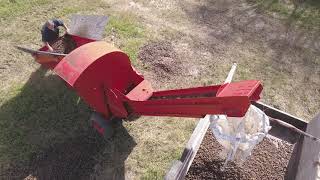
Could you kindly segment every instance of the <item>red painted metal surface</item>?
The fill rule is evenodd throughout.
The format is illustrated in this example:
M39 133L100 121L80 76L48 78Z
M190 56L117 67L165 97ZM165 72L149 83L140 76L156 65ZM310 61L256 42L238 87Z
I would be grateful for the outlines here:
M88 43L76 49L69 54L55 67L53 71L68 83L71 87L75 88L78 93L92 108L108 117L112 114L117 114L118 117L125 117L128 115L126 110L121 106L117 100L117 96L114 96L112 89L116 89L125 95L129 92L144 79L136 73L132 68L128 57L126 54L107 43L102 41L94 42Z
M49 69L54 69L56 66L63 58L62 56L55 56L41 55L37 55L33 57L35 58L35 60L40 64ZM81 37L73 35L70 35L72 39L76 42L76 46L77 48L81 46L90 42L93 42L94 40ZM49 49L45 46L44 46L39 49L41 51L46 51ZM57 41L61 39L64 37L59 37L59 39Z
M245 81L230 83L225 84L222 86L220 88L217 93L217 97L221 97L240 96L244 96L248 97L250 101L256 101L260 99L260 95L263 89L261 84L260 81L252 80L250 81Z
M94 121L93 120L92 125L98 132L99 133L101 134L99 135L103 135L105 131L105 129L98 124L98 123Z
M58 63L51 65L47 65L58 75L67 82L68 85L76 90L79 95L83 99L96 111L104 115L106 119L113 117L126 118L132 114L139 115L162 116L195 117L202 117L208 114L225 114L229 116L236 116L240 117L244 115L252 101L257 101L262 90L262 86L260 82L255 80L230 83L221 85L172 90L154 92L149 82L142 77L131 65L130 61L127 55L118 49L105 42L99 41L95 41L75 36L72 36L76 42L78 47L66 56Z
M143 101L147 100L153 95L153 91L154 91L151 85L151 83L146 80L143 80L142 82L129 92L126 96L129 100L136 101Z
M76 42L76 46L79 47L85 44L96 41L91 39L90 39L74 35L71 35L72 39Z
M126 104L130 112L139 115L164 116L191 117L202 117L208 114L224 114L231 116L242 117L246 112L251 102L256 100L256 94L260 94L262 87L259 81L252 80L254 81L244 81L222 85L203 87L184 89L155 92L148 100L142 101L135 101L128 99L118 91L117 97L123 97L122 100Z

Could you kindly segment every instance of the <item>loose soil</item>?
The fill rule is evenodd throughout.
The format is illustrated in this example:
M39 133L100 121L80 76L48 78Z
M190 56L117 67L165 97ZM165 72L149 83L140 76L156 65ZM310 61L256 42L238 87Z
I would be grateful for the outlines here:
M36 155L27 167L28 168L24 168L24 165L14 166L7 170L9 177L17 179L22 179L24 178L28 180L39 179L37 180L46 179L80 179L84 177L88 178L93 171L93 167L99 162L94 156L98 154L104 147L105 149L106 144L103 140L97 141L99 137L96 135L86 135L88 134L72 139L70 139L64 143L59 144L55 144L51 147Z
M147 44L141 48L138 55L138 59L140 59L145 66L150 67L150 68L156 75L157 79L169 79L174 75L180 74L182 70L182 68L180 65L178 56L173 47L172 44L166 41L162 41L158 42L152 42Z
M294 145L288 143L281 140L273 140L266 138L259 144L256 147L253 151L251 156L240 166L238 162L230 162L225 170L226 171L220 171L224 163L225 159L220 155L223 148L215 139L212 134L210 130L208 130L193 162L185 179L216 179L218 180L225 179L285 179L287 168L294 146Z
M72 37L68 35L64 35L64 36L55 42L51 45L54 50L54 52L59 53L65 54L69 54L70 52L76 48L76 42L71 38Z
M10 177L13 179L40 180L45 179L75 179L79 180L84 179L84 180L91 179L95 180L102 179L109 179L110 177L114 177L114 179L124 179L125 174L124 163L130 153L136 144L133 138L131 137L123 126L120 126L115 129L116 133L113 138L105 140L96 132L92 129L82 133L79 137L71 138L62 143L54 144L47 149L45 149L40 153L35 155L29 165L25 165L13 166L5 172L8 174L0 174L0 179L4 177Z

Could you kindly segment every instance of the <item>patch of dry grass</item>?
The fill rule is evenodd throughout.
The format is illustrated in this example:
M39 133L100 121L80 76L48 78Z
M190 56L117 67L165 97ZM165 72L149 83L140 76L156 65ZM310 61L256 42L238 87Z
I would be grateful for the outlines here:
M67 20L72 13L96 14L102 14L111 16L106 39L127 52L134 61L138 71L145 72L147 80L149 69L145 69L136 55L139 47L150 40L167 40L171 42L180 59L179 63L183 64L186 72L165 82L153 82L155 86L164 89L188 87L217 84L222 82L231 66L232 62L237 62L238 66L235 76L235 80L253 79L261 79L264 86L264 101L281 109L303 118L308 119L318 111L320 99L319 64L319 55L307 47L298 49L292 46L284 46L284 51L275 47L278 41L271 45L266 43L265 37L258 35L274 36L273 31L263 31L259 33L250 33L255 24L246 29L229 23L230 21L221 22L216 20L228 20L228 11L218 11L224 8L218 5L190 0L182 1L152 1L140 0L133 3L125 0L89 1L57 0L52 5L52 1L44 1L35 7L17 8L24 12L6 19L1 19L3 28L0 29L0 43L4 46L0 50L1 55L0 62L0 101L2 118L0 123L4 137L12 132L7 127L7 123L21 120L29 126L19 126L14 132L16 137L22 137L32 125L39 131L50 128L43 123L51 123L55 119L59 119L59 124L55 124L59 130L50 129L50 135L44 136L45 140L54 139L60 142L67 141L63 137L62 132L70 132L69 137L77 134L75 128L84 125L89 112L84 103L77 109L74 94L63 88L55 92L48 84L44 90L34 85L28 86L28 91L21 91L30 75L39 67L29 55L17 51L12 46L18 44L36 48L40 45L39 29L44 21L49 18L55 17ZM134 138L136 145L125 162L125 171L127 179L161 179L174 159L178 159L198 120L184 118L142 117L132 122L125 122L124 125L130 135ZM23 137L14 141L14 145L22 150L29 147ZM69 107L56 115L53 108L59 108L62 103L66 103ZM250 8L246 11L242 4L229 7L236 11L250 12ZM27 153L39 153L39 146L46 146L46 143L31 147ZM274 26L279 28L281 33L278 37L282 37L281 23L275 22ZM294 44L305 46L302 38ZM78 111L84 116L78 123ZM54 96L46 96L46 91L52 92ZM248 20L250 16L243 16L241 20ZM110 171L102 166L101 171ZM225 0L217 3L225 5ZM6 139L1 144L9 144ZM20 108L20 105L31 106ZM212 17L205 19L211 13ZM11 161L7 160L0 163Z
M266 12L267 13L279 16L287 21L287 23L292 23L298 25L303 28L305 28L309 30L319 30L320 26L320 2L317 0L305 0L301 1L291 0L249 0L247 1L258 6L259 10Z
M0 95L10 87L9 85L13 83L19 83L27 80L32 71L36 69L37 65L29 54L22 53L14 48L14 45L20 45L36 49L42 45L41 40L40 30L43 24L47 19L54 18L60 18L68 23L69 19L68 18L74 13L86 11L92 11L98 8L107 8L107 4L99 0L89 1L79 1L77 4L72 1L61 1L63 0L55 1L42 1L38 4L36 0L30 4L21 1L17 1L18 3L17 8L12 7L10 4L2 7L10 9L9 12L15 10L15 13L11 13L8 18L1 17L2 28L0 30L0 42L2 46L0 50L2 56L0 59ZM8 4L8 1L2 0L1 3Z
M1 84L0 100L1 110L1 137L0 141L2 154L0 164L14 164L20 162L26 163L43 150L58 143L62 143L69 138L77 135L80 129L86 129L86 119L90 113L82 101L77 105L77 98L71 90L61 86L61 81L51 74L39 77L35 81L33 77L27 82L31 73L39 67L29 55L16 50L12 46L18 44L28 47L37 48L41 45L39 30L46 19L54 17L62 19L68 23L68 19L73 13L98 14L112 15L106 31L108 41L112 35L115 44L128 53L132 59L135 59L139 47L147 40L153 39L153 36L147 33L133 12L120 12L114 9L109 11L109 4L97 0L88 2L86 1L74 3L74 1L55 1L54 6L50 0L33 7L19 7L21 13L6 19L3 23L5 27L0 29L1 43L6 44L5 48L0 50L3 55L0 60L1 65L6 64L5 68L0 72ZM137 144L133 151L126 161L126 175L134 179L147 179L162 178L172 161L179 158L184 145L191 133L197 121L192 119L143 117L135 121L123 123ZM63 111L56 112L58 107L65 107ZM15 146L16 151L8 151L11 146ZM25 134L33 127L34 129L30 135ZM21 121L18 127L11 123ZM37 140L36 136L42 137L41 141ZM10 137L16 140L9 143ZM63 136L60 132L69 132ZM77 115L84 117L79 119Z
M124 124L129 131L129 133L136 139L137 145L127 160L127 167L136 175L134 179L162 179L166 172L170 167L173 160L179 159L186 143L190 136L197 122L195 119L156 117L142 117L135 121Z
M146 41L148 32L146 32L138 22L136 17L132 14L128 13L120 13L122 14L114 15L110 16L107 28L106 29L107 39L120 49L122 50L128 55L130 59L132 64L136 65L137 63L137 56L139 49L143 44Z

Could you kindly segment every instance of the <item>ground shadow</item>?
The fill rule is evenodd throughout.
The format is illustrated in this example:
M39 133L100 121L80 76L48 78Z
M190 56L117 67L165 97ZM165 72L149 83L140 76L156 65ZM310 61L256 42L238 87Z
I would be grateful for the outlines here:
M0 173L0 178L9 179L22 179L30 175L39 179L118 179L124 179L125 175L124 162L136 144L133 138L131 137L123 126L116 129L116 133L114 137L107 141L103 140L89 125L88 120L92 110L82 101L78 97L75 92L68 88L62 80L57 76L49 73L43 68L38 68L30 77L27 83L21 87L13 88L11 92L17 95L3 104L0 109L0 115L1 119L0 124L0 160L5 164L1 164Z
M278 1L267 1L262 5L255 2L256 1L250 3L250 0L245 1L225 0L220 0L218 1L205 1L200 5L189 5L185 2L181 2L181 6L191 21L206 27L210 28L209 34L210 42L208 43L211 53L217 53L217 46L221 46L221 44L228 47L228 45L237 42L242 43L250 41L255 42L259 41L265 44L276 52L274 58L275 62L279 62L279 59L291 50L296 51L306 47L314 53L319 53L320 47L318 44L319 40L319 33L317 29L306 31L300 30L295 26L293 25L294 19L301 15L305 10L305 3L297 4L284 21L285 23L275 18L271 18L263 12L269 9ZM278 68L277 64L274 68ZM197 47L199 45L195 43Z
M274 0L260 2L269 2L269 4L264 4L263 9L259 4L247 2L251 0L218 0L216 1L203 1L191 4L186 1L179 3L187 16L188 20L194 23L202 33L196 33L190 36L194 40L191 45L193 49L200 51L204 49L218 59L227 55L231 54L232 61L243 65L250 64L251 69L247 68L245 71L260 73L249 73L237 75L235 79L239 78L242 79L250 78L254 75L266 84L271 84L265 92L271 92L270 97L275 98L277 95L272 95L274 86L282 86L289 81L283 82L286 80L296 78L300 83L293 83L289 85L294 89L299 88L302 82L305 86L315 87L319 82L316 77L320 73L319 69L320 37L319 31L315 31L320 27L315 27L311 30L307 30L298 26L292 19L304 12L306 6L296 5L297 10L293 9L284 19L269 14L273 13L266 10L274 5ZM306 91L300 91L302 97L306 97L316 92L316 88L311 88ZM299 109L291 101L288 106L283 106L287 111ZM272 100L271 105L280 107L281 102ZM306 108L306 109L312 115L316 109ZM295 93L295 91L287 88L288 92ZM220 63L219 61L213 58L213 62ZM237 71L244 71L238 67ZM314 103L310 99L309 103ZM305 115L307 119L309 115Z
M54 145L48 149L44 153L38 154L38 158L37 158L32 163L34 165L32 173L40 179L109 179L118 180L125 179L125 167L124 162L136 144L132 137L127 132L123 126L120 126L116 131L116 135L112 138L108 140L103 140L100 135L93 131L85 133L76 138L66 139L66 142Z

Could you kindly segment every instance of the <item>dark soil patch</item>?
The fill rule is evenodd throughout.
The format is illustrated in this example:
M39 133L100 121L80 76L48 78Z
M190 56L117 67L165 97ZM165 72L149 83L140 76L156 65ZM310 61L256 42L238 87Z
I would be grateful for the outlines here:
M68 54L73 50L76 48L76 43L72 38L72 37L68 35L65 35L51 45L54 50L54 52L59 53Z
M270 139L266 138L259 144L256 147L253 151L251 156L246 160L242 166L234 162L230 162L225 170L226 171L220 171L223 165L225 160L221 157L219 155L223 148L215 139L210 131L208 131L202 143L192 164L186 177L186 179L215 179L219 180L224 179L280 179L286 179L287 167L293 151L294 145L288 143L280 140L278 141L278 148Z
M127 132L123 126L121 126L116 129L116 133L114 137L108 140L104 140L99 134L92 129L74 138L67 139L63 142L58 144L52 144L52 146L35 155L30 162L30 164L22 164L13 166L5 172L0 174L0 178L11 179L24 179L24 178L32 180L36 179L40 180L44 179L48 180L71 179L75 179L79 180L84 179L108 179L111 177L115 177L115 179L124 179L125 173L124 163L130 153L136 144L132 137ZM104 172L104 168L109 171Z
M149 43L141 48L138 57L142 62L145 65L151 68L152 71L157 75L157 79L170 78L174 75L180 74L182 70L182 68L179 62L179 59L171 43L165 41L162 41L158 42L153 42Z
M79 137L67 139L66 141L58 144L52 144L52 146L46 149L43 149L41 153L33 155L29 164L22 163L13 165L8 169L5 172L0 178L17 179L36 179L40 180L45 179L87 179L93 171L95 165L100 160L96 159L98 154L106 148L107 144L96 132L90 131L88 134L86 133L79 136Z
M96 155L104 148L105 144L101 138L99 142L98 139L93 137L79 137L75 139L70 139L69 142L54 145L44 153L37 155L37 158L34 160L33 165L34 166L33 175L40 179L79 179L83 177L88 177L93 170L93 168L97 161L94 157Z

